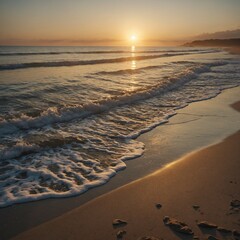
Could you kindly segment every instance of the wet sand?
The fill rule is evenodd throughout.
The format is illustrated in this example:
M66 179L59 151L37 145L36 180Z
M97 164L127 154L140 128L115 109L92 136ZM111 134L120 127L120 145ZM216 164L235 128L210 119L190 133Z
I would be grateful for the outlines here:
M201 239L206 239L210 235L217 237L219 239L233 239L233 232L226 233L215 228L198 227L197 223L204 221L211 223L230 231L236 230L240 231L240 222L239 218L240 210L240 206L231 206L234 200L240 200L240 174L239 176L240 163L239 159L240 153L240 131L227 138L224 141L188 155L143 178L95 199L80 207L55 219L30 230L13 239L83 239L88 240L113 239L117 239L116 234L122 235L122 239L140 239L145 236L152 236L159 239L193 239L193 236L197 236ZM166 216L177 219L178 221L186 223L195 235L189 235L176 231L176 227L170 227L164 224L163 220ZM112 223L114 219L120 219L124 220L128 223L113 227ZM235 108L239 109L240 102L234 104Z

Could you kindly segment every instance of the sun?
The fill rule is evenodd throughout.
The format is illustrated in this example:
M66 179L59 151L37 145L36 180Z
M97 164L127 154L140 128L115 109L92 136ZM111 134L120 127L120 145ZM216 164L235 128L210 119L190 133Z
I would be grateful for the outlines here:
M130 38L132 42L135 42L137 40L137 36L133 34L132 34Z

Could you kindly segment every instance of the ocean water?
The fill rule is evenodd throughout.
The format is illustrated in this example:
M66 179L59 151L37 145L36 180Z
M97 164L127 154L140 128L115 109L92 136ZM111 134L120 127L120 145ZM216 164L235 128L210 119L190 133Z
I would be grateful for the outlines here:
M0 47L0 208L16 203L54 197L63 197L76 195L86 191L93 187L105 183L120 170L126 168L125 161L140 156L144 153L144 144L136 139L141 133L149 131L157 125L166 123L170 117L176 114L176 110L185 106L192 102L214 97L224 89L240 85L240 58L218 49L201 48L125 47Z

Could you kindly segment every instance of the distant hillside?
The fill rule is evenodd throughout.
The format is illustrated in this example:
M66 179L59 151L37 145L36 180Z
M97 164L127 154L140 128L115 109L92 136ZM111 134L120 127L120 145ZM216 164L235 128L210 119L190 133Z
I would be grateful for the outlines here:
M215 39L235 39L240 38L240 29L237 29L233 30L229 30L217 32L209 33L204 33L196 36L192 38L192 42L194 40L198 40Z
M184 44L184 46L192 47L196 46L211 47L240 47L240 38L235 38L233 39L213 39L201 40L197 40Z

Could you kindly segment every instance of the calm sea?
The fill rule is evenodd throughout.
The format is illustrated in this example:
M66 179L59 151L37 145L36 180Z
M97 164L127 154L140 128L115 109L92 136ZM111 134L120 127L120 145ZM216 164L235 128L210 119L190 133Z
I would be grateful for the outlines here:
M150 130L157 125L165 123L170 116L174 115L176 109L181 108L194 101L198 101L214 97L224 89L240 85L240 58L220 50L207 48L203 49L199 48L121 47L0 47L0 207L17 203L52 197L70 196L82 193L92 187L105 183L121 169L125 168L125 161L142 155L144 151L144 144L135 139L142 133Z

